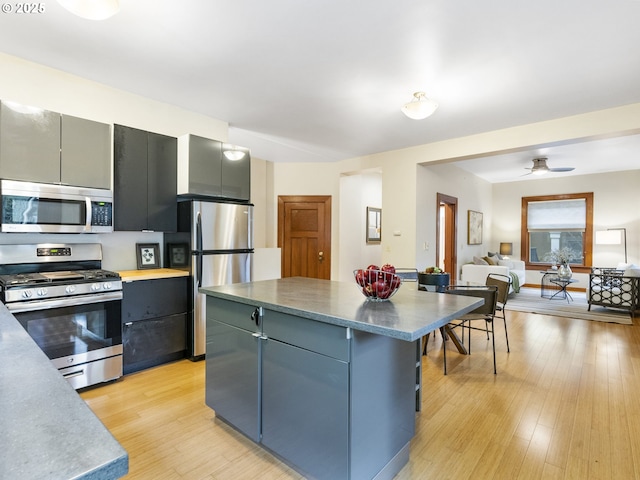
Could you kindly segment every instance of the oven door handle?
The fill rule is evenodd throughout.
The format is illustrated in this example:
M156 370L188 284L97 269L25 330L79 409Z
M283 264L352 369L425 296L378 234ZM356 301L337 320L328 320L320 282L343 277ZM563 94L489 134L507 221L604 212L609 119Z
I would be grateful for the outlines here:
M73 306L106 302L111 301L121 300L123 297L122 291L115 291L106 293L91 295L82 295L71 297L60 298L48 300L40 300L25 302L21 302L11 303L6 305L7 309L12 313L17 313Z

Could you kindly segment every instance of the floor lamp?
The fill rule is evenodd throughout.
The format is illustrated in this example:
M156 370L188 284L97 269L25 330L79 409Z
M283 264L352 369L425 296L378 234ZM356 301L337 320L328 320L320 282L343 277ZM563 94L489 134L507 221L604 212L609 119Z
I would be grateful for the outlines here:
M617 245L624 244L624 249L625 263L627 263L627 251L626 228L612 228L602 231L596 231L595 243L599 245Z

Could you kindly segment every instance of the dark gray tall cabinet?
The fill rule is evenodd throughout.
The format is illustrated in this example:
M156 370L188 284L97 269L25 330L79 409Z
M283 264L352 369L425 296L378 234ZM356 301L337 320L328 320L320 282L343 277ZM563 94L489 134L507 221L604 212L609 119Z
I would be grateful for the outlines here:
M250 201L250 180L251 162L250 153L247 148L233 146L211 139L189 134L179 138L179 162L180 166L179 193L217 197L241 201ZM224 152L231 149L245 153L242 158L236 160L228 159Z
M114 231L152 231L175 232L177 227L177 138L119 125L114 125Z
M27 109L3 101L0 106L0 177L7 179L30 182L59 184L107 189L111 189L111 125L40 109Z

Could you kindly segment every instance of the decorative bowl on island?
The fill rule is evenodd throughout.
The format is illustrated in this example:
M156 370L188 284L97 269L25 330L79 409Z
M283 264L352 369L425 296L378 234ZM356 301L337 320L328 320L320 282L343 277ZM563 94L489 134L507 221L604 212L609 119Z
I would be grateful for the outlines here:
M388 301L399 289L402 283L402 278L395 273L395 268L389 264L385 264L381 268L376 265L370 265L365 269L357 269L353 272L356 283L367 300L372 301Z

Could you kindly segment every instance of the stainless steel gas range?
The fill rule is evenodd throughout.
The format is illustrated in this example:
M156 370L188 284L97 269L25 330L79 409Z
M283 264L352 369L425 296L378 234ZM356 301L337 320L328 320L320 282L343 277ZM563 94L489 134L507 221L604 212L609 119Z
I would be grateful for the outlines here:
M122 352L121 315L122 283L118 273L101 269L102 249L99 243L75 244L0 245L0 291L2 301L72 386L77 389L122 377Z

